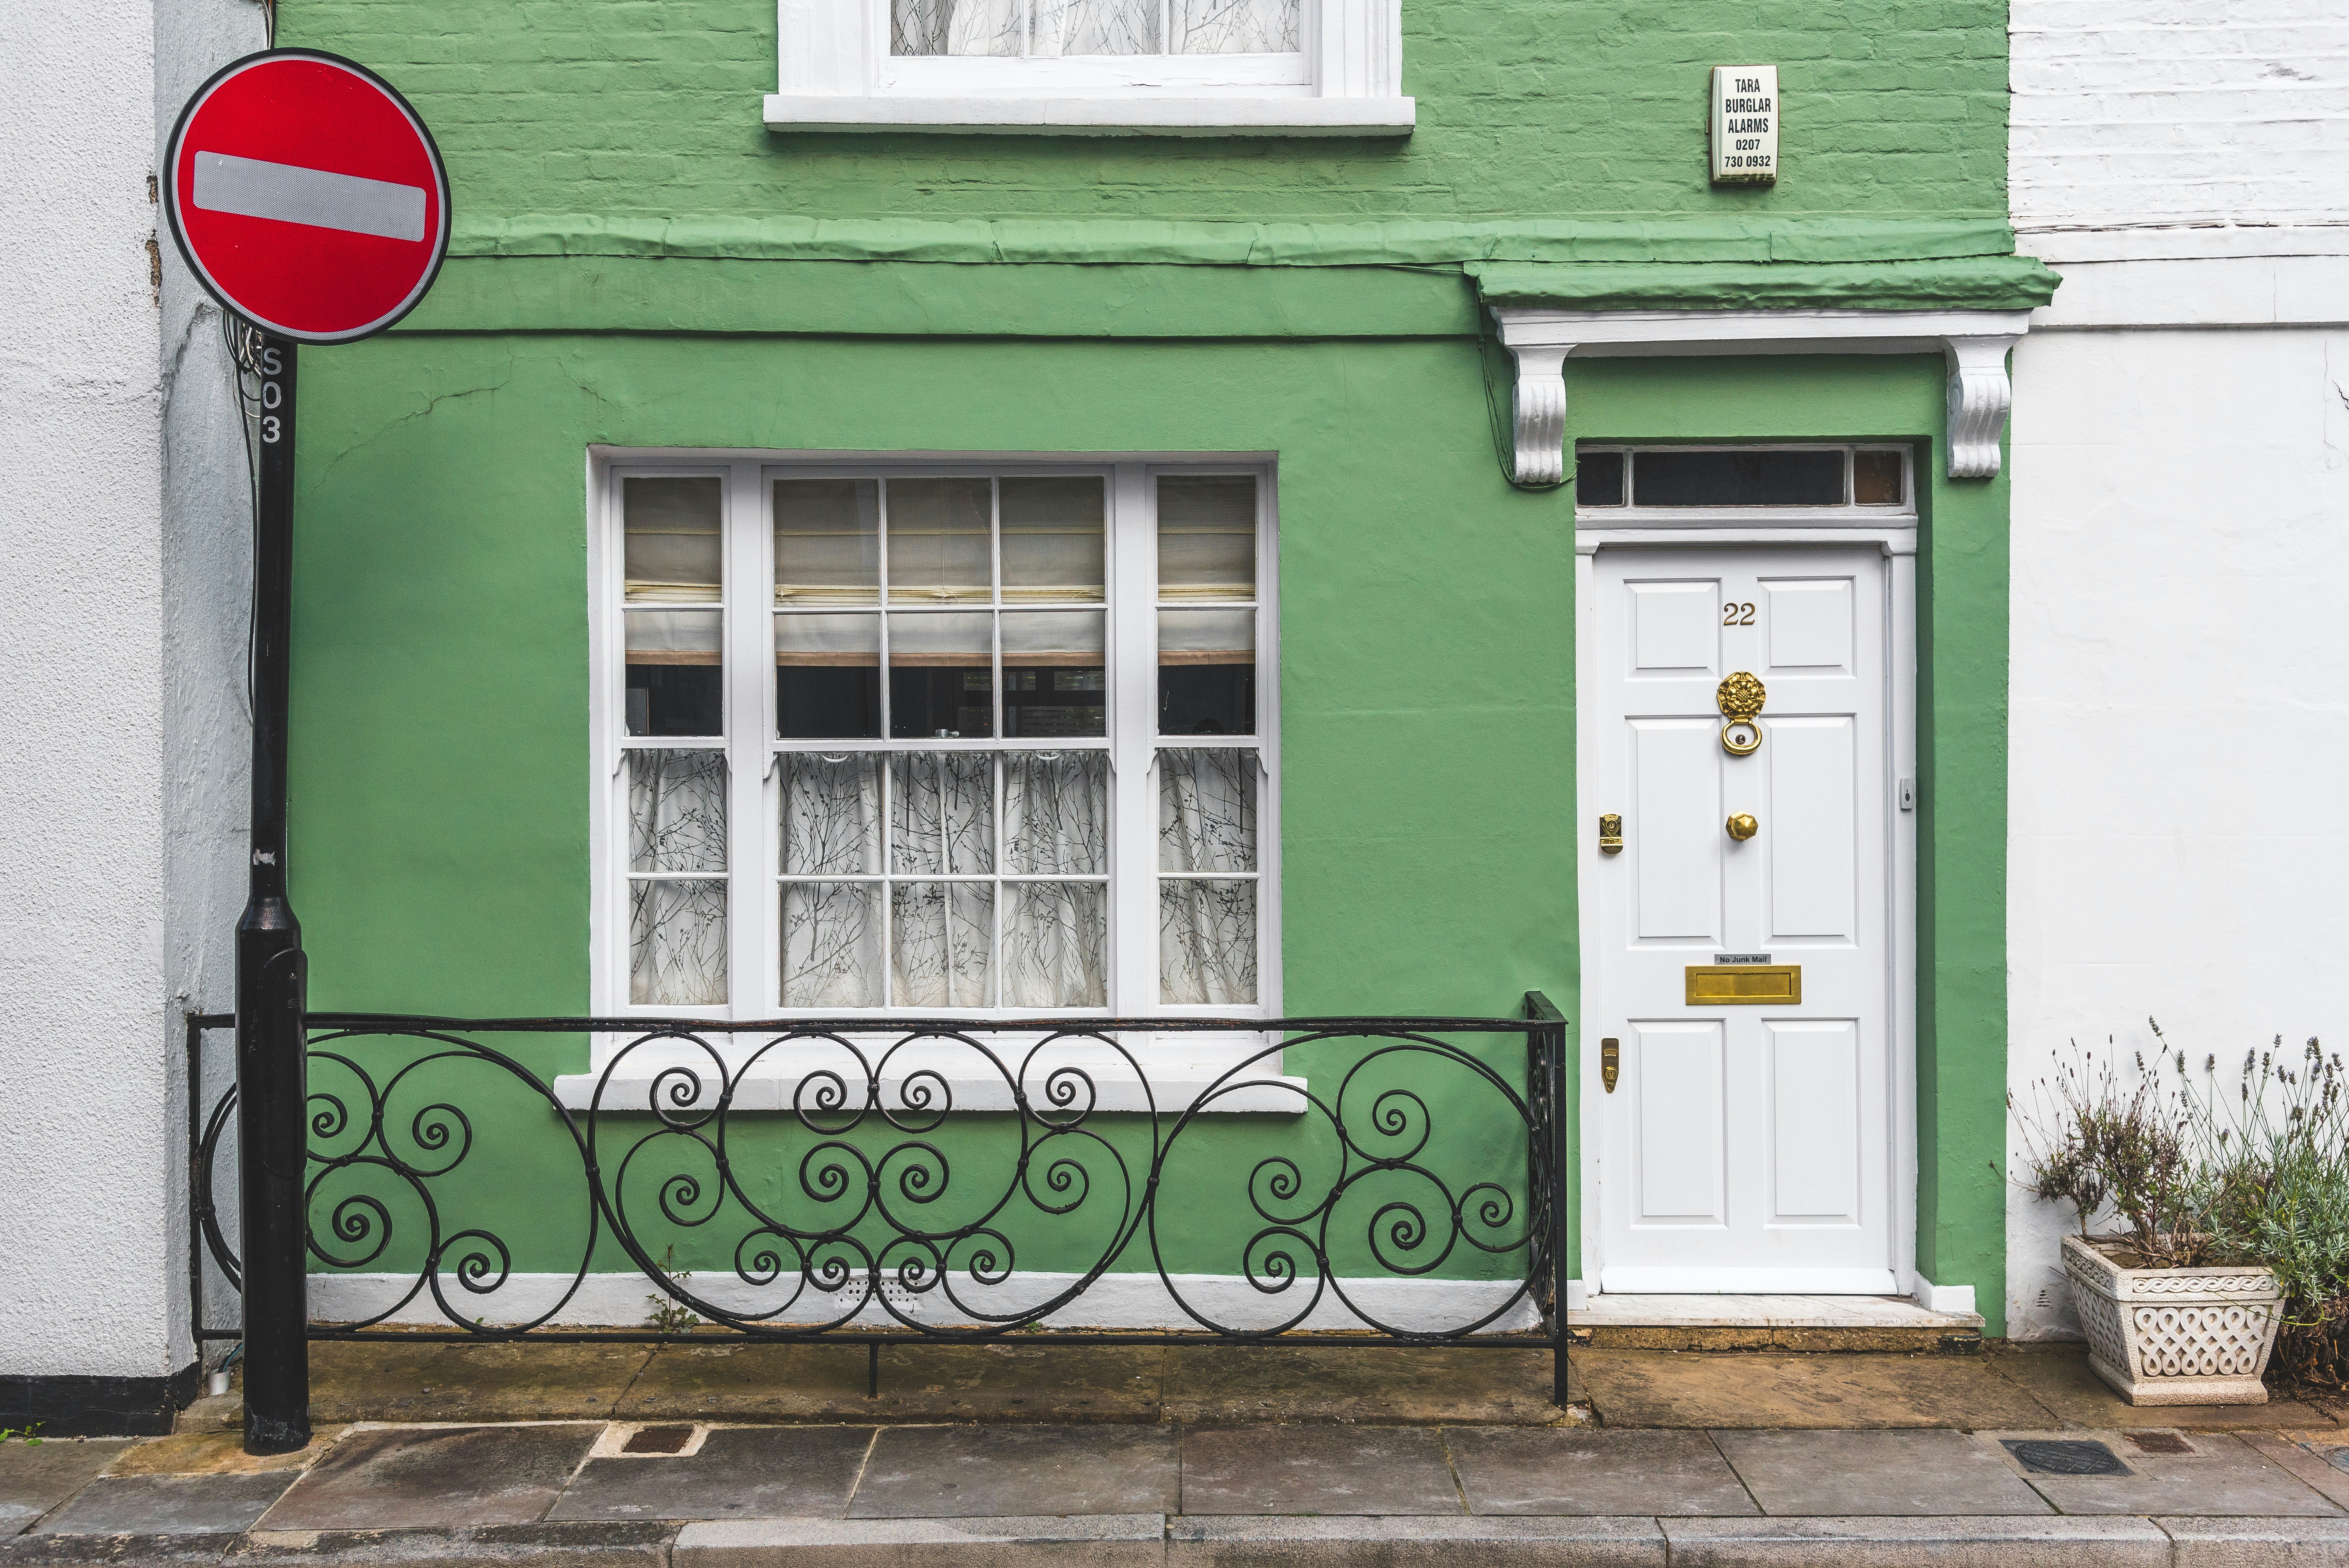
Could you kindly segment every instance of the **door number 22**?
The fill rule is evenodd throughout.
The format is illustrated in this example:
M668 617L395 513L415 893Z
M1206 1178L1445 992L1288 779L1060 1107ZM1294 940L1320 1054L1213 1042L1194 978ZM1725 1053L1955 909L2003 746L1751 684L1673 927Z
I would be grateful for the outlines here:
M1721 624L1724 625L1754 625L1755 604L1752 602L1725 603L1723 607L1723 618Z

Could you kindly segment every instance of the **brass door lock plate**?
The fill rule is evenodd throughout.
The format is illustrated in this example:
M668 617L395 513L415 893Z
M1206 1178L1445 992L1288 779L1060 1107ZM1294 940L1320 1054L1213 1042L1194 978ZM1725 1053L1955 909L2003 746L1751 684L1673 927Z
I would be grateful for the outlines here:
M1620 1046L1618 1037L1603 1037L1600 1043L1600 1073L1605 1092L1612 1094L1615 1090L1619 1072L1620 1057Z
M1610 855L1620 853L1624 846L1622 832L1622 820L1619 814L1601 814L1599 820L1599 846L1600 852Z

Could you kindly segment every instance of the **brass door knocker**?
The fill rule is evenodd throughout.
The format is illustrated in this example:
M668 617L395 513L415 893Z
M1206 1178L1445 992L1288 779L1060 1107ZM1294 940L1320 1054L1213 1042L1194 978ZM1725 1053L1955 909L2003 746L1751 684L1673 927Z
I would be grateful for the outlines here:
M1759 679L1748 672L1739 671L1723 679L1716 689L1716 702L1724 718L1720 739L1724 751L1738 758L1752 755L1762 745L1763 734L1756 720L1766 701L1766 690Z

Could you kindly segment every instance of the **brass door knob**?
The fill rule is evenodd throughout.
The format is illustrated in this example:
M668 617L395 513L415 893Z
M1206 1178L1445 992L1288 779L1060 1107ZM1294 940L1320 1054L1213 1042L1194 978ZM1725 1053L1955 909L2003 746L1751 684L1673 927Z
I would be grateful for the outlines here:
M1728 818L1725 826L1727 833L1733 841L1744 841L1753 839L1758 833L1759 826L1757 819L1750 813L1737 813Z

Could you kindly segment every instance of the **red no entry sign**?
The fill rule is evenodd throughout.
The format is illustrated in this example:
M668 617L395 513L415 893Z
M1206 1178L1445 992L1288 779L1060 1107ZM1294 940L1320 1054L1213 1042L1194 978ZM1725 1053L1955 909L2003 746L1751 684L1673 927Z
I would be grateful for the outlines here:
M312 50L281 49L249 56L222 69L184 108L169 147L165 203L170 229L191 269L217 300L257 326L302 343L342 343L385 329L409 312L429 289L446 250L450 223L449 187L437 149L419 115L389 84L348 59Z

